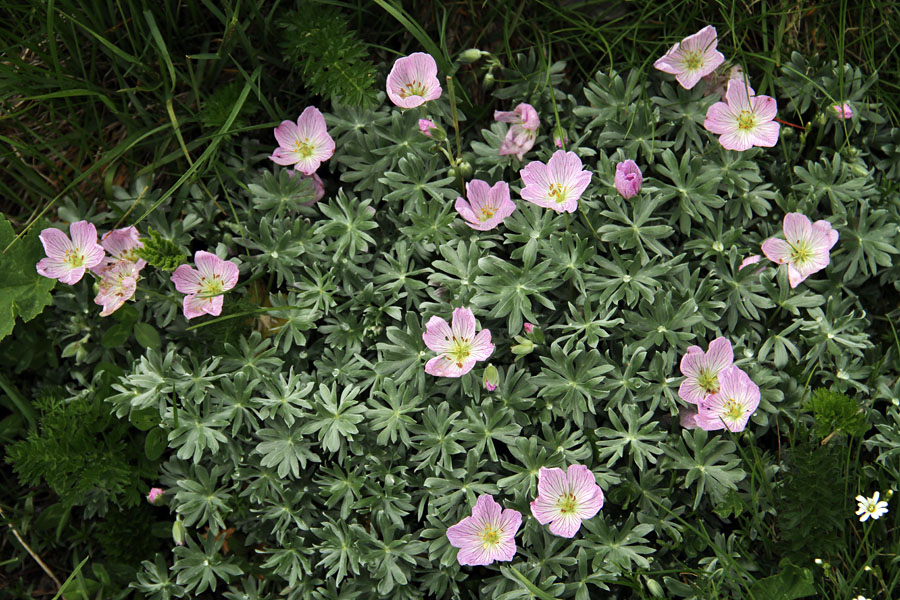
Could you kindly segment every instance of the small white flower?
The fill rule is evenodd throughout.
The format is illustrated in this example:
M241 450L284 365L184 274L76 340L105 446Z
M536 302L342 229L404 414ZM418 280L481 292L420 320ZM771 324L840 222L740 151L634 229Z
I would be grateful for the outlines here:
M855 600L871 600L861 595L857 596L859 597L852 599Z
M876 491L871 499L860 495L855 498L858 503L858 509L855 514L860 516L860 522L864 522L870 517L874 520L878 519L883 515L888 512L887 501L879 501L880 492Z

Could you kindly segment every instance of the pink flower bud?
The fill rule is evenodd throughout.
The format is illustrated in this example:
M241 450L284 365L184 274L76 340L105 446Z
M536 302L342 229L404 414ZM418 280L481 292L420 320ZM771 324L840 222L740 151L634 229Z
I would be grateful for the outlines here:
M432 137L431 129L436 127L435 123L429 119L418 119L418 126L421 132L428 137Z
M499 373L496 367L490 364L484 369L483 380L483 384L486 390L490 392L496 390L499 382Z
M633 160L629 159L616 165L615 186L618 192L626 199L633 197L640 191L642 183L642 172Z
M147 496L147 500L152 504L156 505L158 500L164 495L164 491L160 488L153 487L149 492Z
M526 333L530 334L533 332L534 326L533 324L526 322L525 322L523 326L526 332Z
M836 104L831 107L835 112L838 118L839 119L844 120L851 119L854 114L852 109L849 103L843 103L841 104Z

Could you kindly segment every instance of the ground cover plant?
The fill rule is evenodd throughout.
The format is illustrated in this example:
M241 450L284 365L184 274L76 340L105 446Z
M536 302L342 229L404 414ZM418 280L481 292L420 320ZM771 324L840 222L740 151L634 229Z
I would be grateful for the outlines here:
M217 110L206 149L183 135L173 103L178 77L166 56L173 155L157 156L156 167L184 163L184 170L109 175L103 201L66 192L53 204L0 222L5 284L2 354L7 480L21 497L2 496L15 557L6 562L5 590L22 597L65 583L66 597L387 598L889 598L900 583L895 492L900 474L900 340L897 336L898 135L876 71L824 56L785 55L775 67L740 38L734 17L659 36L658 43L591 70L553 57L553 43L490 51L440 43L414 19L415 9L384 2L397 52L371 62L364 53L283 43L284 60L318 57L300 73L309 96L264 96L267 65L255 65L203 111ZM350 12L305 4L326 38L353 47ZM288 38L309 24L292 12L276 21ZM157 49L167 47L150 10L140 15ZM252 49L252 29L232 25L230 34ZM39 556L57 556L53 586L40 577L55 570ZM250 124L264 110L273 122ZM571 10L561 20L587 18Z

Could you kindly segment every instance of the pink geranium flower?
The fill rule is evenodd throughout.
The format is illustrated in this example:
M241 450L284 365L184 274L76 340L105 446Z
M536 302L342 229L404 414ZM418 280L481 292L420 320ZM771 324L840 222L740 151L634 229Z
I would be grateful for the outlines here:
M788 213L783 220L783 229L786 241L775 238L766 239L762 245L762 250L766 257L779 264L787 264L790 287L794 288L812 274L825 268L830 262L830 250L838 240L839 234L828 221L822 220L812 223L808 217L799 213Z
M780 125L774 121L777 110L776 100L768 96L758 96L744 81L732 79L728 82L725 97L726 101L713 104L708 110L704 124L705 128L712 133L720 134L719 141L724 148L732 150L743 151L755 146L768 147L774 146L778 139Z
M297 120L296 124L288 120L283 121L274 131L275 136L279 146L269 158L277 164L284 166L294 165L295 169L308 176L312 175L319 167L323 161L327 160L333 155L335 148L335 143L328 133L327 128L323 115L316 107L311 106L306 108Z
M718 374L719 388L717 392L709 396L699 405L696 423L704 430L717 430L725 428L733 432L738 432L744 430L748 420L757 408L760 402L760 389L750 378L747 374L736 366L732 365Z
M478 361L486 360L492 353L494 349L491 339L491 332L486 328L475 335L476 323L471 309L461 307L453 310L452 325L448 325L443 318L432 316L426 325L426 330L423 334L423 340L429 349L440 354L426 362L425 371L432 375L444 377L459 377L470 371Z
M522 198L539 206L552 209L558 212L574 212L577 208L579 199L589 184L592 176L590 171L582 170L582 162L575 153L558 150L552 156L546 165L538 161L532 161L519 172L525 185L521 192Z
M488 565L496 561L510 561L515 554L516 549L514 537L521 524L521 513L513 509L503 509L489 494L479 495L471 516L448 528L446 535L452 546L460 549L456 558L460 565Z
M692 407L679 407L679 422L682 427L686 429L695 429L700 426L697 422L698 410L696 406Z
M533 147L540 124L539 114L530 104L521 103L512 111L495 111L494 116L495 121L512 124L501 143L499 150L499 156L515 154L519 160L523 160L524 155Z
M838 119L844 120L851 119L854 113L849 103L843 103L834 105L830 108L835 112Z
M680 367L681 373L687 377L679 387L678 394L684 401L699 405L708 395L718 392L719 388L718 374L733 364L733 351L730 341L722 336L711 341L705 354L700 346L690 346L681 361Z
M698 32L685 38L681 42L676 44L662 57L655 61L654 66L658 70L675 75L677 80L685 89L692 89L702 77L711 73L724 61L724 56L716 50L717 44L717 32L713 26L707 26Z
M98 292L94 300L97 305L103 306L100 316L105 318L117 310L128 300L133 297L135 293L140 270L135 263L128 260L119 260L112 264L104 267L98 287Z
M413 108L419 106L427 101L434 100L441 96L442 90L437 75L437 66L433 57L428 53L417 52L410 55L396 60L387 78L386 86L389 99L396 105L402 108Z
M550 523L549 531L557 536L572 538L580 527L582 520L593 518L603 505L604 499L602 491L596 483L594 475L585 465L570 465L565 473L561 468L540 468L538 475L538 496L530 505L532 513L541 525Z
M475 230L484 231L490 230L498 226L503 220L514 212L516 205L510 198L509 185L505 182L501 181L491 186L485 181L475 179L466 184L466 194L468 201L460 197L456 199L455 209L466 221L467 225Z
M640 169L633 160L629 159L616 165L616 171L614 179L616 189L621 194L624 199L629 199L634 196L640 191L642 184L642 173Z
M135 264L138 272L147 264L145 260L138 257L135 251L139 248L143 248L143 244L140 240L138 231L133 225L129 227L113 230L103 235L100 242L103 247L110 255L103 260L100 264L92 269L95 274L102 276L105 270L120 261L128 261Z
M217 317L221 313L223 302L223 293L233 288L239 279L238 267L232 263L222 260L214 254L203 251L197 251L194 256L198 269L194 269L188 265L180 265L171 276L171 280L179 292L187 294L183 302L183 311L188 320L206 313Z
M36 264L36 269L39 274L46 277L56 279L70 285L77 283L83 276L86 270L97 266L103 261L105 254L104 249L97 241L97 233L94 225L86 221L79 221L70 225L71 240L64 232L54 228L43 229L39 236L47 257L42 259Z

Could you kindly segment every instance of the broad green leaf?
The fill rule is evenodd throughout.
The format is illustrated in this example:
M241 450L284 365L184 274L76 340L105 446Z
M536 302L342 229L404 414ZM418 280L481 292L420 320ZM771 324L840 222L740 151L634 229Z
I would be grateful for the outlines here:
M55 286L56 280L40 276L36 270L36 263L45 256L40 240L38 227L34 227L20 242L9 248L5 254L0 254L0 326L0 340L12 332L17 315L27 322L40 314L44 308L52 302L50 291ZM12 225L0 215L0 248L5 248L11 244L15 236Z

